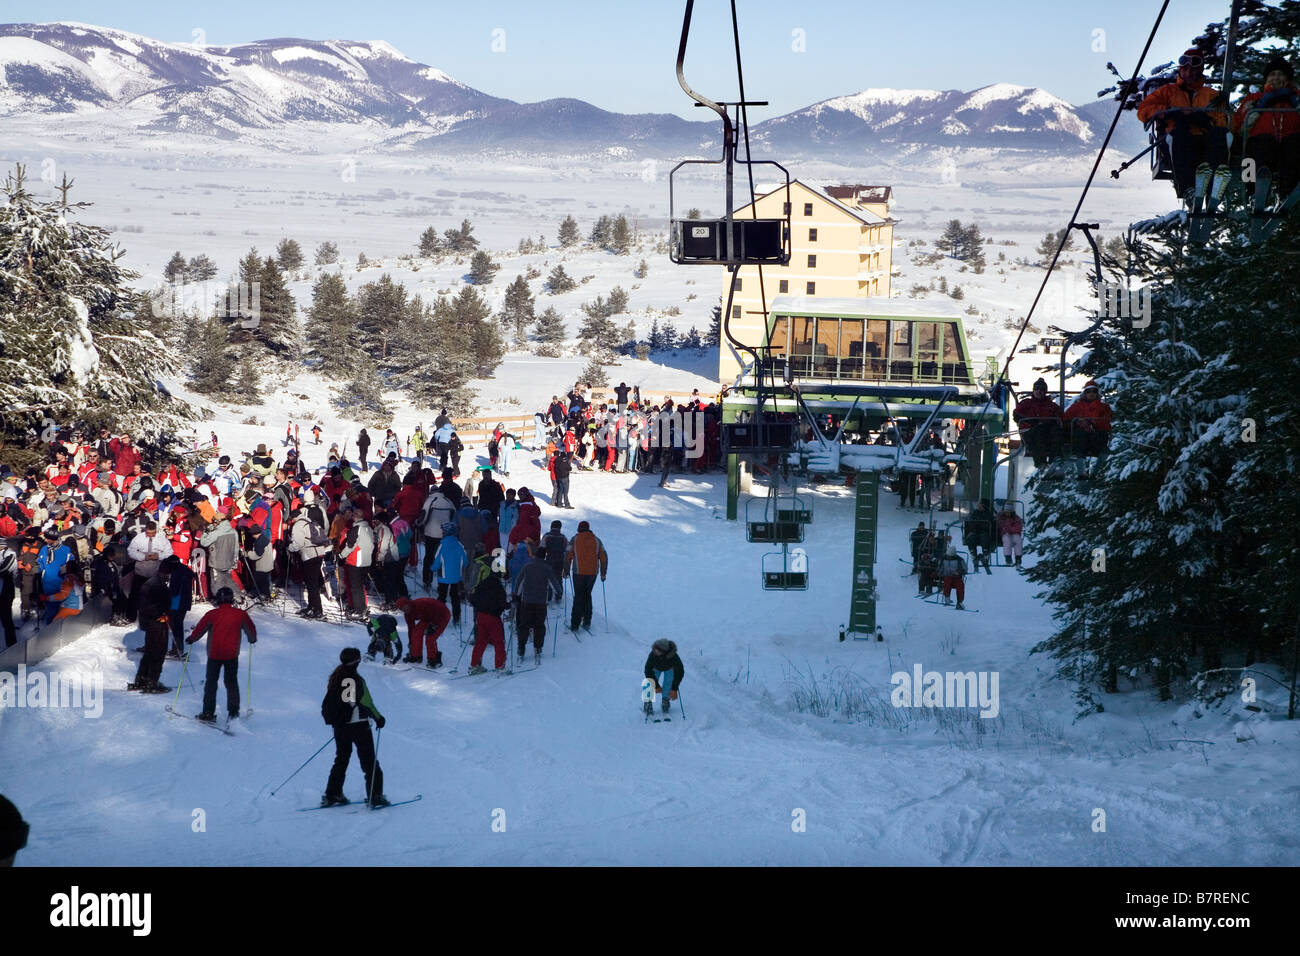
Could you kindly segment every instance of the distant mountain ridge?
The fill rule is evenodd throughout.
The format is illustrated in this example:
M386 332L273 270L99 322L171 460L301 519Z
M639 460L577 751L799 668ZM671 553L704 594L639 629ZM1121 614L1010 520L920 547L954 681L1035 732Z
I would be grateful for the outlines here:
M71 114L104 118L105 126L122 131L180 132L231 140L281 138L283 148L295 149L292 130L313 123L340 124L368 134L376 148L437 151L504 149L557 153L618 149L653 155L706 155L716 151L721 137L717 122L690 122L670 114L618 114L569 97L523 104L475 90L433 67L413 61L386 42L274 38L232 46L202 46L164 42L114 29L59 21L46 24L0 24L0 116ZM765 152L793 157L858 159L935 148L1023 150L1074 154L1094 150L1104 134L1104 102L1079 109L1041 89L995 84L972 92L872 89L827 100L752 126L750 139Z

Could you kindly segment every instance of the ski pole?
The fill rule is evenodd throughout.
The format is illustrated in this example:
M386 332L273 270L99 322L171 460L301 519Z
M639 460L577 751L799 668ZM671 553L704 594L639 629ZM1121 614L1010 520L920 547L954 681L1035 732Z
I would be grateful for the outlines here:
M183 664L182 677L182 681L178 681L176 693L173 703L171 712L169 714L169 720L173 719L175 715L175 709L178 703L181 686L186 675L190 652L187 650L186 656Z
M604 614L606 623L606 631L609 632L609 624L606 593L605 586L605 579L603 574L601 578L602 590L602 598L604 610Z
M470 644L462 641L461 643L462 649L456 663L454 670L458 670L466 649ZM476 632L476 621L471 633L471 643L473 642L473 638Z
M677 691L678 697L678 701L679 711L681 712L682 720L685 721L686 717L684 710L684 705L682 696L679 688Z
M251 641L248 646L248 674L247 678L248 688L248 705L246 709L248 711L253 710L251 705L252 699L251 687L252 685L252 660L253 644Z
M373 808L373 795L374 783L379 771L379 764L378 760L379 752L379 747L382 735L382 728L378 728L376 732L375 749L373 757L370 784L368 791L367 805Z
M269 792L272 797L286 784L303 769L331 743L335 739L332 735L321 747L275 789Z

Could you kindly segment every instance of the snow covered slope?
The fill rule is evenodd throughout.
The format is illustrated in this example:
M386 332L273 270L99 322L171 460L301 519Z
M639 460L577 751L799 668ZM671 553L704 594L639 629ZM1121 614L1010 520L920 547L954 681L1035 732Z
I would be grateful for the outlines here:
M544 521L589 519L612 556L606 593L597 592L593 632L576 639L551 616L543 665L535 672L450 680L448 674L362 665L387 724L379 746L391 800L423 793L423 802L373 815L348 811L295 812L319 801L332 747L273 797L269 793L331 736L318 713L324 682L342 646L366 644L361 627L310 623L266 609L254 611L261 639L239 672L250 716L232 738L163 711L168 699L127 694L140 632L106 626L46 662L46 672L102 671L108 688L99 720L58 709L0 711L0 786L33 825L20 865L332 865L339 840L365 848L368 862L411 864L784 864L1289 864L1298 849L1291 818L1299 760L1295 729L1271 715L1160 705L1147 687L1107 702L1108 712L1074 723L1070 685L1053 678L1051 662L1028 652L1050 627L1050 613L1013 569L970 576L967 614L919 601L901 558L914 518L883 497L878 565L884 643L838 643L836 634L847 615L852 491L821 486L807 540L812 587L804 594L759 589L759 545L745 544L743 526L720 520L726 484L720 475L678 478L663 492L652 477L576 475L571 513L549 509L542 472L520 464L511 483L540 489ZM1000 712L990 720L965 712L919 713L890 707L890 675L921 664L927 670L1000 672ZM686 667L685 718L648 726L639 711L640 670L651 642L662 635L678 642ZM801 712L792 701L815 680L822 695L854 688L871 704L859 720ZM201 666L168 662L163 682L181 687L181 712L197 713ZM440 642L450 668L462 652L453 626ZM364 784L354 762L345 792L359 800ZM1096 807L1107 810L1107 833L1090 829ZM206 812L206 833L190 830L195 809ZM326 421L326 443L341 436L339 423ZM796 810L806 814L806 833L791 829Z

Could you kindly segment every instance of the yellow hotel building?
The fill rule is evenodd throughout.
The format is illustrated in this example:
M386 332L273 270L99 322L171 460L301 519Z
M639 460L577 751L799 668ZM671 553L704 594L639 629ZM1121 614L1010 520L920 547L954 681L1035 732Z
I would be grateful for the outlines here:
M894 220L888 215L892 187L855 185L831 186L822 191L797 180L790 183L791 260L788 266L763 266L763 285L767 304L777 295L836 298L890 297L891 277ZM729 327L732 335L744 344L756 346L762 342L768 316L762 310L757 266L743 266L737 270ZM757 218L783 218L786 191L783 186L734 211L735 219L752 217L751 206L757 207ZM738 354L723 335L719 359L719 382L731 383L750 359L747 353ZM723 274L722 305L727 306L727 274Z

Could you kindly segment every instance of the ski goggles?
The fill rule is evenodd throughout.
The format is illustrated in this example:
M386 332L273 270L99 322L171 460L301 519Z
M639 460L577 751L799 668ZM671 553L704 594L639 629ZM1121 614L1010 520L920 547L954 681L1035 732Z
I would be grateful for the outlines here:
M1198 55L1184 55L1179 58L1179 66L1194 67L1203 67L1204 61L1202 57Z

